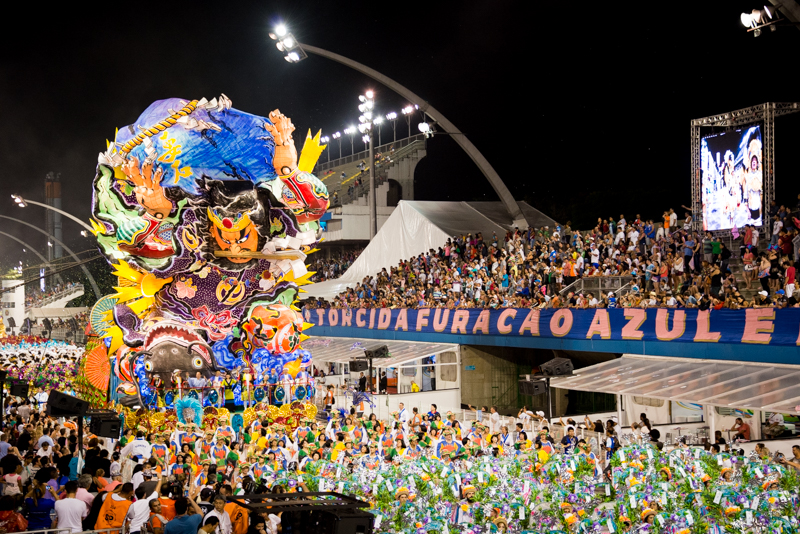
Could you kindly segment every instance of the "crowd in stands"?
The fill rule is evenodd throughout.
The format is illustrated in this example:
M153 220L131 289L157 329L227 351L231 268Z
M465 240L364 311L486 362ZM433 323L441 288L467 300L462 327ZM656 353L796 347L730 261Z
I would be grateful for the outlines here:
M360 248L352 251L345 251L326 259L319 259L314 261L313 255L312 260L308 266L308 270L316 273L310 279L314 282L320 282L340 277L352 264L364 249Z
M733 251L726 244L727 239L692 230L692 216L689 210L680 225L674 209L665 211L661 221L645 220L640 217L598 218L596 226L588 231L573 230L568 222L564 226L517 229L502 236L484 236L480 233L454 236L437 249L403 261L395 267L365 278L360 284L340 294L331 302L309 300L308 307L394 308L443 307L449 308L558 307L590 308L601 307L673 307L700 308L793 307L799 304L795 291L796 266L800 249L799 221L786 207L773 205L764 218L772 221L770 236L761 236L755 226L736 229L743 244ZM622 277L621 291L564 290L579 278ZM741 279L730 266L734 258L742 263ZM745 289L760 289L751 299Z
M65 294L77 289L81 284L74 282L70 282L68 283L61 283L48 287L43 291L37 286L33 284L29 284L25 286L26 294L26 308L32 308L41 307L46 299L50 298L63 293Z

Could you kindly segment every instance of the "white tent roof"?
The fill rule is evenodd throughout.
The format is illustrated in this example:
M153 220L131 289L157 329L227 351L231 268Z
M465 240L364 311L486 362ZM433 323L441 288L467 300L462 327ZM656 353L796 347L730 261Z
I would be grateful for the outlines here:
M339 279L308 285L303 288L309 297L321 297L329 300L346 289L360 283L366 276L374 276L384 268L388 269L399 264L401 260L406 260L432 249L436 250L444 245L448 239L458 235L481 232L485 240L490 241L494 231L501 240L513 222L500 202L474 202L400 201L397 207L375 236L349 269ZM555 222L528 205L520 201L520 207L533 225L555 224Z
M800 366L733 362L727 361L630 355L624 355L617 359L577 370L573 376L551 378L551 385L558 388L648 397L724 407L734 407L782 413L800 413Z
M314 361L319 361L335 363L346 363L354 359L364 357L364 351L386 345L389 350L390 358L373 359L374 367L382 368L397 367L405 363L449 351L457 351L459 345L455 344L370 339L335 337L322 337L312 336L309 340L303 343L303 348L313 352Z

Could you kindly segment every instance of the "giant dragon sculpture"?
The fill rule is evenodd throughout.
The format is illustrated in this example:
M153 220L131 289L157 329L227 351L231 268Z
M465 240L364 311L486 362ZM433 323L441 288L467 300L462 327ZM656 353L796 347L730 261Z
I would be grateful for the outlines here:
M114 398L124 405L171 406L178 398L161 396L152 387L153 382L169 386L177 371L211 377L218 369L248 375L257 387L274 369L281 394L272 399L274 404L308 400L313 394L313 380L307 370L311 361L310 353L300 349L306 327L295 304L301 286L309 282L304 260L320 238L319 220L329 206L327 188L311 172L324 147L309 131L299 156L294 143L292 121L276 109L264 117L238 111L224 95L211 101L170 99L153 102L133 124L120 128L99 159L93 186L92 225L100 250L109 261L118 280L117 292L100 299L91 313L91 329L104 341Z

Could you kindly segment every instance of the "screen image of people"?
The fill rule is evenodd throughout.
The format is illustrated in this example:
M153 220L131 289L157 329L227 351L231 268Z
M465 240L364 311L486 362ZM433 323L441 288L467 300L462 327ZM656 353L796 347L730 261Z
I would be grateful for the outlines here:
M762 166L762 142L760 126L754 126L747 129L708 136L701 139L701 165L703 229L708 231L740 228L747 224L762 226L762 199L763 189Z

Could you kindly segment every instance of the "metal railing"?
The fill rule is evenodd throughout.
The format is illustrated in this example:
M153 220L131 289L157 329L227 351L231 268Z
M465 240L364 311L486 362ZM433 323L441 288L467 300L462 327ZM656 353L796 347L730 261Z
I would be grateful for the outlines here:
M600 290L606 293L610 291L618 291L627 285L634 281L634 277L628 276L591 276L577 279L577 280L564 288L559 292L562 296L567 295L570 291L575 293L591 291L599 292L595 297L599 297Z
M70 341L82 345L86 343L86 339L87 337L82 330L74 331L71 330L66 327L61 327L57 328L53 328L50 332L49 339L61 341ZM46 337L44 333L47 332L43 326L33 326L31 329L30 335Z
M389 168L417 150L425 146L424 136L416 136L422 139L414 139L399 150L395 148L395 152L387 155L389 160L376 165L376 188L387 181ZM352 192L348 189L342 190L336 189L337 195L334 199L331 192L331 207L339 206L351 203L369 192L369 170L364 170L357 174L347 178L348 181L357 177L363 177L363 181L357 187L353 187ZM345 183L339 183L337 187L344 189Z
M366 150L357 153L327 162L323 163L318 162L314 172L320 179L324 178L321 175L327 170L361 160L368 160L370 151ZM391 147L393 146L396 154L400 149L420 140L424 142L425 138L424 134L419 134L375 147L373 151L375 154L380 153L385 153L391 156Z
M79 291L83 292L84 288L83 284L78 283L53 295L44 298L37 302L25 306L25 310L28 311L33 308L41 308L64 298Z

